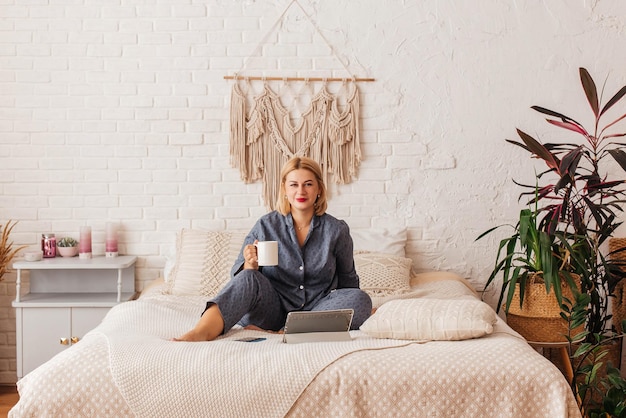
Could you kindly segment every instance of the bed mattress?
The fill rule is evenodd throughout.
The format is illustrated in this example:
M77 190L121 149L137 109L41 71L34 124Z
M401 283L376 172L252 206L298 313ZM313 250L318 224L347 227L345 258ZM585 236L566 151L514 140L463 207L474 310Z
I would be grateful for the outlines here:
M360 331L352 331L353 341L348 343L283 344L281 335L235 328L214 343L177 343L169 340L194 324L204 303L203 297L164 295L154 292L136 301L124 303L112 309L100 326L85 336L83 340L24 377L17 383L21 401L9 412L9 417L105 416L128 417L178 416L295 417L325 416L362 417L414 416L449 417L579 417L580 413L567 382L561 372L499 319L491 335L460 341L419 341L375 339ZM459 291L450 293L453 283L429 283L422 288L432 297L474 297ZM236 341L249 336L261 336L266 339L256 344Z

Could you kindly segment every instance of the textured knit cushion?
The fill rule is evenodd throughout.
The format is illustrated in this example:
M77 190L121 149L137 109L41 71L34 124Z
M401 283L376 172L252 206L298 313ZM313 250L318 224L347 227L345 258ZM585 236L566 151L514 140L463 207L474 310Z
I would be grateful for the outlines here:
M230 272L238 256L246 234L242 232L209 231L182 229L177 236L175 261L167 280L166 293L178 295L203 295L209 297L215 296L230 279Z
M383 253L371 252L355 252L354 257L356 271L360 279L360 288L370 295L372 299L374 307L377 307L376 298L385 298L391 295L398 295L411 291L410 285L412 261L411 259Z
M407 232L406 228L372 228L368 229L351 229L350 232L353 242L355 252L380 252L402 257L406 257L405 249L407 238Z
M373 337L409 340L461 340L481 337L493 332L493 326L497 320L495 311L485 303L476 299L427 299L418 298L414 299L392 300L382 305L360 328L364 332Z

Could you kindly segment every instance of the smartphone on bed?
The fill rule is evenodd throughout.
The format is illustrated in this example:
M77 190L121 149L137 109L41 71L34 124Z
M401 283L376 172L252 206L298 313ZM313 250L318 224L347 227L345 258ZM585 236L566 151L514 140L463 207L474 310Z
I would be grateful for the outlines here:
M245 337L247 338L243 338L235 340L235 341L244 342L258 342L266 340L266 338L262 337Z

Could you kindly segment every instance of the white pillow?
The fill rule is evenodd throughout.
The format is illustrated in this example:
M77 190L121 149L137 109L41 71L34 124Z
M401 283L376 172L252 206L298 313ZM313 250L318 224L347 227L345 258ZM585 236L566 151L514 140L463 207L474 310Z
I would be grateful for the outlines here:
M402 294L411 291L410 285L412 261L411 259L377 252L355 252L354 256L355 268L360 280L360 288L371 296L374 309L381 305L380 300L388 297L392 295Z
M364 251L385 253L402 257L406 256L405 248L407 239L407 232L406 228L373 228L371 229L351 229L350 233L353 240L354 247L354 251L360 252Z
M200 295L212 297L218 293L230 279L230 272L239 254L246 235L244 232L209 231L182 229L177 235L175 262L168 276L167 285L165 293L177 295Z
M461 340L481 337L492 333L497 319L496 313L488 304L476 299L425 299L417 298L413 299L392 300L384 304L369 318L361 325L360 329L369 335L376 338L387 338L407 340L451 340Z

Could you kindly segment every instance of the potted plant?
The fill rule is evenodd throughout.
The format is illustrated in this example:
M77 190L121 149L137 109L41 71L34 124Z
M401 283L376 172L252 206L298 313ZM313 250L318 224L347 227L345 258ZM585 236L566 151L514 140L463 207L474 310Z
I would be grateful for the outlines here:
M580 276L581 292L569 303L561 304L562 316L570 322L570 328L585 323L585 331L574 337L568 336L569 341L585 339L574 354L576 378L571 382L584 413L610 410L603 407L595 408L623 392L623 382L616 379L612 369L602 378L599 372L606 358L605 347L620 339L610 325L609 300L616 286L626 276L609 254L603 254L603 247L622 223L617 216L622 213L625 200L626 182L623 175L626 170L626 143L618 142L626 133L614 130L626 117L621 111L608 122L603 121L626 94L626 85L602 105L602 94L598 94L596 84L586 69L580 67L579 72L582 87L593 114L593 128L589 130L576 120L561 113L538 106L531 106L536 111L547 116L547 122L572 134L572 138L560 143L542 143L521 130L516 130L522 142L511 140L506 141L527 150L532 156L544 162L547 168L538 174L534 185L520 185L528 190L520 195L537 207L538 230L555 239L561 252L567 257L567 270ZM604 386L600 401L595 400L593 409L584 407L586 400L579 397L590 386Z
M59 240L57 244L58 250L60 255L64 257L75 257L78 253L78 241L71 237L64 237Z
M502 281L497 307L498 312L504 304L508 324L529 341L546 342L565 342L570 334L568 319L562 317L561 306L565 295L566 302L573 300L580 287L580 278L571 271L568 254L563 245L563 237L558 234L551 234L538 228L538 211L536 207L521 209L518 223L513 228L515 233L500 241L495 266L485 285L486 290L502 272ZM501 227L502 225L484 232L477 240Z
M576 351L570 355L574 365L571 386L583 416L591 418L626 417L626 381L615 366L619 364L619 359L611 359L609 355L610 351L605 348L610 347L624 338L626 334L622 331L608 334L599 334L595 335L592 342L583 342L577 345ZM579 324L584 324L588 315L590 298L589 294L578 294L576 302L569 306L563 306L564 313L570 320L571 330ZM623 320L620 327L623 331L626 326L626 320Z
M17 252L26 247L27 246L14 247L12 242L9 237L13 228L18 222L13 222L9 221L4 225L0 224L0 280L2 280L6 270L17 253Z
M626 93L625 85L601 108L596 85L586 69L580 67L579 72L583 89L594 115L594 128L590 131L574 119L557 112L538 106L531 106L535 110L548 116L547 120L550 124L574 133L581 140L558 143L542 143L521 130L516 130L523 142L507 140L531 153L532 156L544 161L548 169L537 175L538 186L523 186L532 189L522 195L532 195L532 200L543 205L539 209L543 216L539 225L540 230L564 237L563 245L568 252L574 272L581 276L581 291L590 295L591 299L587 322L588 336L609 331L608 299L617 284L624 276L610 259L601 252L602 246L622 223L617 216L623 209L625 194L625 180L619 176L612 176L607 169L608 159L616 163L617 168L626 171L625 143L614 142L616 138L626 136L624 132L610 132L626 115L622 115L603 125L602 118Z

